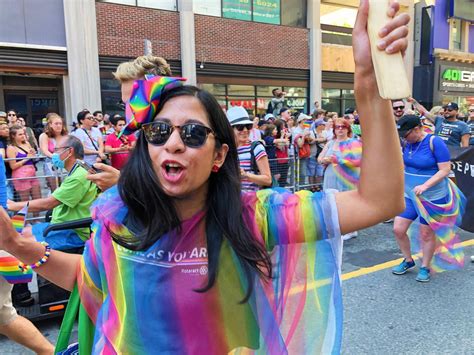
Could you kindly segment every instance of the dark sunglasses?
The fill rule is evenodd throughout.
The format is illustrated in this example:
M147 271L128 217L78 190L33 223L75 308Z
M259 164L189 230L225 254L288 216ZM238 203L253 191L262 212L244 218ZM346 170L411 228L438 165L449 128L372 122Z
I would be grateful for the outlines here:
M236 129L240 132L242 132L244 129L245 128L249 131L253 128L253 124L238 124L240 125L235 125L232 127Z
M394 109L392 110L402 110L406 107L402 106L397 106L392 108Z
M206 126L196 123L190 123L180 126L174 126L165 122L160 121L156 121L142 126L143 132L148 143L157 146L164 145L168 140L175 129L179 129L180 136L183 142L187 147L194 148L198 148L205 144L208 136L211 133L215 135L212 129Z
M337 129L347 129L347 126L343 125L335 125L334 128Z

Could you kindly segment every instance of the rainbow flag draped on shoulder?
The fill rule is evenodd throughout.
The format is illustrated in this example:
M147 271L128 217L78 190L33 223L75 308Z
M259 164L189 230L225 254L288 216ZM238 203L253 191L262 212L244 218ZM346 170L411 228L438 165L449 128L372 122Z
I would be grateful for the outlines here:
M341 184L343 184L345 188L344 190L356 190L359 179L362 154L362 143L359 139L351 138L347 140L339 143L337 148L333 147L332 164L336 176Z
M19 267L19 261L14 257L6 253L2 253L0 256L0 276L3 276L7 282L11 284L24 283L29 283L32 279L32 271L28 270L25 274ZM11 218L12 224L17 232L20 233L22 232L24 227L27 213L28 209L28 205L27 205Z

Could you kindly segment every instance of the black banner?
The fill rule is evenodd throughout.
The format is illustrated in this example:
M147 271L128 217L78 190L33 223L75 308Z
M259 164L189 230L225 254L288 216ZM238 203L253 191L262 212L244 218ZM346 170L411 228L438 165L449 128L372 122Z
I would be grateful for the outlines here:
M451 154L452 169L456 178L456 183L460 190L463 192L467 199L467 203L461 226L462 229L470 232L474 232L474 147L466 148L455 148L448 146Z

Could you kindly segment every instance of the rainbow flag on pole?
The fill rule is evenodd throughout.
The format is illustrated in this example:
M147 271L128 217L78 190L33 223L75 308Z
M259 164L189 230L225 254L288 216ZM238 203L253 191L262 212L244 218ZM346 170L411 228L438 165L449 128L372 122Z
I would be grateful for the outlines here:
M29 270L25 273L22 272L18 266L19 262L16 258L6 253L4 254L0 254L0 276L3 276L7 282L11 284L24 283L29 283L32 279L32 272L33 271ZM28 211L28 204L11 218L12 224L17 232L20 233L22 232L24 227L26 218Z

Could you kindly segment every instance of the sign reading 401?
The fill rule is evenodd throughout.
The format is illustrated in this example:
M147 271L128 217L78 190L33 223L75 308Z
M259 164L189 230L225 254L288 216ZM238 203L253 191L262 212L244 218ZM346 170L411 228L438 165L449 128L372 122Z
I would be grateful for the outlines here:
M442 79L448 81L474 82L474 71L461 70L448 68L449 69L445 69L442 75Z

